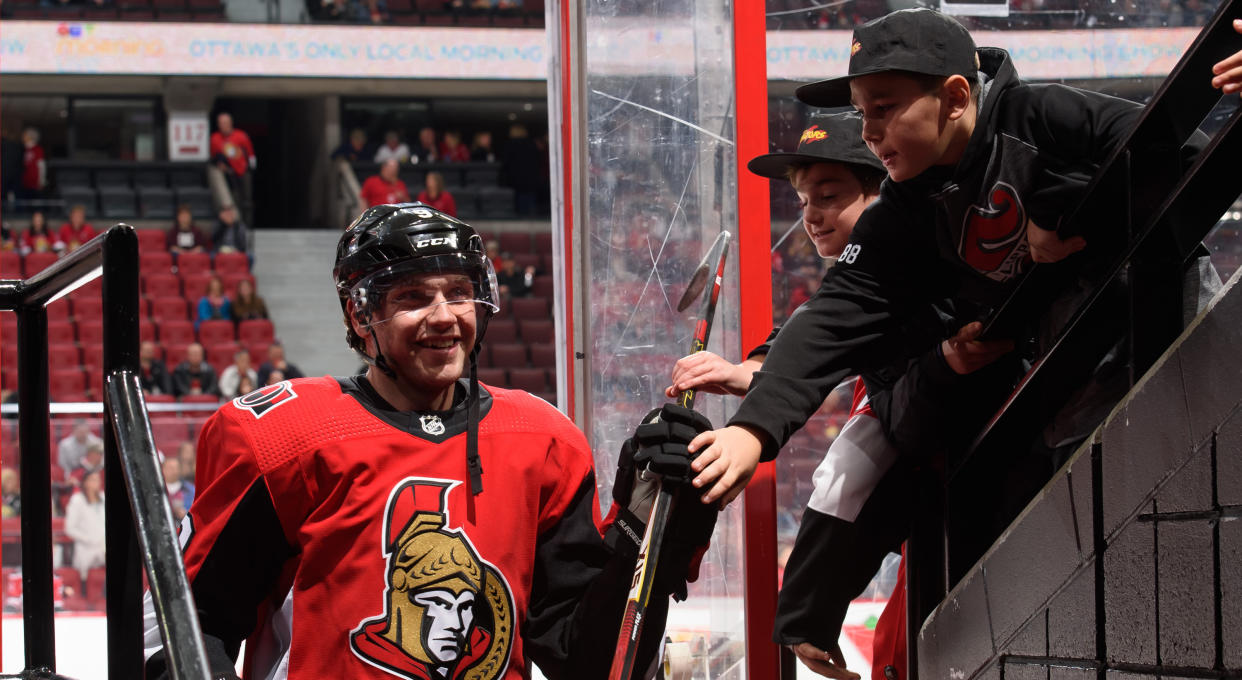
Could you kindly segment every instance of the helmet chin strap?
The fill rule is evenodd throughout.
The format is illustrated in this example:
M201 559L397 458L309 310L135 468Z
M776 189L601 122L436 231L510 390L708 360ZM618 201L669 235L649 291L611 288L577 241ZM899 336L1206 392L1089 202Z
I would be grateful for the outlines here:
M467 466L470 476L470 490L472 495L479 495L483 490L481 460L478 451L479 395L479 385L477 377L477 360L480 343L476 343L470 353L470 392L468 409L467 432Z
M372 325L368 323L368 329L375 345L376 350L376 354L371 363L389 378L395 381L397 377L395 370L388 363L380 348L380 343Z

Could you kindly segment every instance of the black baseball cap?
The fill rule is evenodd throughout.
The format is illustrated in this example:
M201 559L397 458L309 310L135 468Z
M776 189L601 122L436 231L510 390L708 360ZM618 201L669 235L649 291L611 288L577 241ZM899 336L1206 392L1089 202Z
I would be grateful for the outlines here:
M886 172L884 165L866 146L862 139L861 118L856 112L814 115L801 136L796 152L781 152L765 154L752 159L747 165L748 170L758 175L774 179L783 179L792 164L831 162L857 164Z
M916 8L896 11L854 28L848 75L816 82L797 88L796 95L800 101L814 106L836 107L849 105L851 96L849 84L854 77L888 71L902 71L937 76L962 75L973 79L979 67L977 48L968 31L954 19L938 11L925 8Z

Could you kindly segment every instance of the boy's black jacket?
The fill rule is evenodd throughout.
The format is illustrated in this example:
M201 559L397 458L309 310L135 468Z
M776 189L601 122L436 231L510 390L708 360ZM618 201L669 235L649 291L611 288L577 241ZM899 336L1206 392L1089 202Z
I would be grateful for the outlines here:
M974 131L958 164L934 167L907 182L884 181L879 198L859 218L843 257L827 273L817 293L783 327L730 425L748 425L767 434L762 460L771 460L790 435L812 415L828 394L846 375L876 370L905 353L900 330L913 315L940 299L956 300L964 324L1005 298L1030 263L1025 235L1027 220L1053 231L1077 203L1095 171L1133 129L1143 109L1133 102L1057 84L1027 84L1020 81L1006 51L981 47L982 98ZM1090 244L1101 240L1110 223L1098 220L1084 235ZM1187 163L1201 150L1200 137L1183 151Z

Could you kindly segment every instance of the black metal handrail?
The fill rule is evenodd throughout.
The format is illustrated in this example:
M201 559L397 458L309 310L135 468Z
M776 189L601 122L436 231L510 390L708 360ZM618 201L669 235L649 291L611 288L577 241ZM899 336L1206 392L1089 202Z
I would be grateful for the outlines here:
M0 280L0 309L15 311L18 319L19 401L19 441L24 455L20 481L23 504L21 519L25 675L55 673L55 651L51 511L50 412L46 305L103 273L104 382L109 387L104 409L113 426L104 430L106 488L128 490L105 495L106 594L108 677L127 680L143 677L142 583L135 527L144 532L144 559L153 594L165 600L156 606L170 656L180 660L171 666L174 678L208 679L207 665L179 551L169 555L167 541L173 541L171 509L154 457L154 445L139 389L137 396L124 383L139 371L139 274L137 237L132 226L118 224L27 280ZM172 597L176 589L185 597Z
M1242 46L1230 23L1239 13L1239 0L1226 0L1147 106L1131 136L1106 162L1089 186L1085 198L1067 220L1070 234L1081 224L1096 225L1096 246L1115 254L1094 290L962 457L947 461L942 488L922 492L908 552L908 640L916 641L923 622L1001 533L996 518L1012 519L979 499L984 489L996 489L1014 460L1013 451L1024 451L1054 416L1069 395L1086 381L1102 357L1119 341L1126 342L1131 386L1166 351L1182 329L1181 267L1238 196L1240 187L1220 178L1235 176L1234 161L1242 150L1242 108L1214 135L1192 167L1182 170L1178 151L1222 97L1210 87L1210 66ZM1040 315L1050 301L1057 268L1041 265L1025 279L991 321L1002 333ZM910 677L917 678L917 645L909 645ZM1118 227L1101 231L1102 224Z

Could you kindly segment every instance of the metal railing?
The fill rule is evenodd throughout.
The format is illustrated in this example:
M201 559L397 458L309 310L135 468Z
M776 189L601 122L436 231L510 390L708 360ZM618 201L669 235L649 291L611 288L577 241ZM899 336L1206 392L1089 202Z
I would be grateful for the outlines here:
M1061 236L1079 232L1076 226L1093 225L1094 245L1110 255L1092 292L962 457L948 459L942 477L922 489L908 550L908 603L909 677L917 678L917 639L923 622L992 544L1012 517L1000 505L999 490L1018 453L1026 449L1054 417L1069 395L1085 383L1104 355L1120 342L1128 361L1128 382L1131 387L1169 347L1182 330L1182 270L1199 245L1238 196L1241 186L1221 179L1236 176L1236 159L1242 151L1242 108L1238 108L1204 148L1194 164L1183 170L1179 151L1222 98L1209 84L1211 65L1242 48L1242 41L1230 24L1242 11L1242 0L1226 0L1147 106L1134 131L1097 173L1077 209L1069 215ZM1003 331L1017 329L1042 315L1065 276L1058 266L1038 265L994 314L991 322Z
M106 488L128 491L105 495L106 592L108 678L130 680L143 677L143 584L139 566L139 545L174 678L204 680L209 677L206 657L174 529L173 521L137 376L139 372L139 274L137 237L132 226L117 225L27 280L0 280L0 310L15 310L18 319L19 403L19 441L23 454L20 483L23 502L21 525L25 668L22 677L44 677L56 670L55 650L51 510L52 506L47 305L102 273L106 420L113 426L104 430Z

